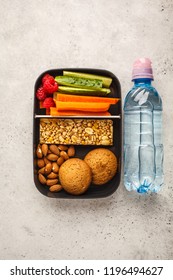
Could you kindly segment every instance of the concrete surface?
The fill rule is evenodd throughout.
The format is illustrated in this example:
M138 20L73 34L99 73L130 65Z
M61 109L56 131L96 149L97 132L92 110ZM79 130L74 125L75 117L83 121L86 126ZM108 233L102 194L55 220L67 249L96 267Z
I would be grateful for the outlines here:
M130 1L122 0L87 0L83 1L75 0L64 1L58 0L4 1L0 0L0 34L1 38L0 49L1 58L0 77L1 88L0 103L0 128L1 132L0 143L1 174L0 179L1 184L0 205L1 220L0 225L0 259L173 259L173 177L172 172L173 144L172 140L173 134L173 95L172 91L173 59L173 1L169 0L143 1L134 0ZM89 201L49 199L41 195L34 186L32 170L32 131L33 89L35 81L40 73L50 68L73 67L84 67L108 69L118 76L122 86L122 98L132 86L131 79L131 70L134 59L142 56L150 57L153 62L155 80L154 84L160 93L163 100L164 107L165 185L163 191L157 196L140 197L127 192L121 184L117 192L109 198Z

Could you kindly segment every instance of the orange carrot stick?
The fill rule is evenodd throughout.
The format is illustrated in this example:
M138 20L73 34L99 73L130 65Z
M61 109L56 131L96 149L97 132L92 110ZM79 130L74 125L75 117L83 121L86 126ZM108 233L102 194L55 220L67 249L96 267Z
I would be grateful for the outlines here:
M86 96L78 95L74 95L58 93L55 95L54 96L55 100L59 101L68 102L84 102L103 103L116 104L119 100L119 98L100 97L96 96Z
M104 112L109 110L110 105L109 103L105 103L85 102L70 102L56 101L56 107L58 110L59 111L68 111L72 110L81 111L100 112Z
M39 107L40 109L44 108L43 105L43 101L39 101Z
M74 115L79 116L108 116L112 115L110 113L106 111L107 112L93 112L95 113L91 112L87 111L88 112L81 111L77 111L73 110L69 111L58 111L55 107L51 107L50 110L50 115L53 116L76 116Z

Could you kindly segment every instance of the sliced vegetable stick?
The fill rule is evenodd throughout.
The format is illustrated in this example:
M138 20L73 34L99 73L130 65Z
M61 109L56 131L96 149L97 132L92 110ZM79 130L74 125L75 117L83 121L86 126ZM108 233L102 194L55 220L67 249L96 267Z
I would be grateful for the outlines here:
M63 75L68 76L74 77L85 78L95 79L99 79L103 81L103 86L107 87L107 88L111 85L112 81L112 78L104 76L97 75L93 74L83 73L75 72L63 71Z
M50 115L50 108L46 108L46 115Z
M98 89L102 88L103 83L102 80L94 79L87 79L75 77L63 76L57 76L56 75L55 80L58 84L59 85L63 85L71 87L85 88L94 89L100 90Z
M39 108L41 109L45 108L43 106L43 101L39 101Z
M99 90L95 89L89 89L73 87L71 86L72 87L64 86L60 86L59 84L58 91L60 92L70 94L91 96L105 96L109 95L110 91L111 92L110 88L99 88Z
M66 111L71 110L82 111L99 112L105 112L109 110L110 104L106 103L102 103L82 102L70 102L56 101L56 107L58 110L59 111Z
M104 112L93 112L95 113L91 112L87 111L87 112L71 110L72 111L58 111L57 108L53 107L51 107L50 110L50 115L53 116L76 116L74 115L79 116L109 116L111 115L108 111Z
M86 96L74 95L58 93L57 94L54 99L58 101L71 102L88 102L103 103L116 104L119 100L119 98L98 97L96 96L97 97L91 96Z

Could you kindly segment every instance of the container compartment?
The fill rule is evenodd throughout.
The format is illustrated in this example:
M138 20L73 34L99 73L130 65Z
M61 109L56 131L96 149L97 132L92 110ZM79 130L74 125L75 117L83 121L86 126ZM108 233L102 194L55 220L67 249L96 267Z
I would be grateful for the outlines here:
M82 146L90 145L94 145L101 146L99 145L108 146L113 146L113 121L109 119L96 119L70 118L66 119L56 118L40 118L39 133L40 138L39 139L40 143L52 144L73 145L84 145Z

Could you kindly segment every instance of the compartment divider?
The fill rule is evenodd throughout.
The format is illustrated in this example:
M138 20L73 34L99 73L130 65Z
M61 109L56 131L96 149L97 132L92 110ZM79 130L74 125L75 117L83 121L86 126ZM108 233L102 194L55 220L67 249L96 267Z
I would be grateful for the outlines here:
M55 118L60 119L82 119L80 118L85 119L121 119L121 115L104 116L81 116L83 115L79 116L59 116L43 115L37 115L37 113L34 117L36 118L34 119L43 118L52 118L57 119Z

